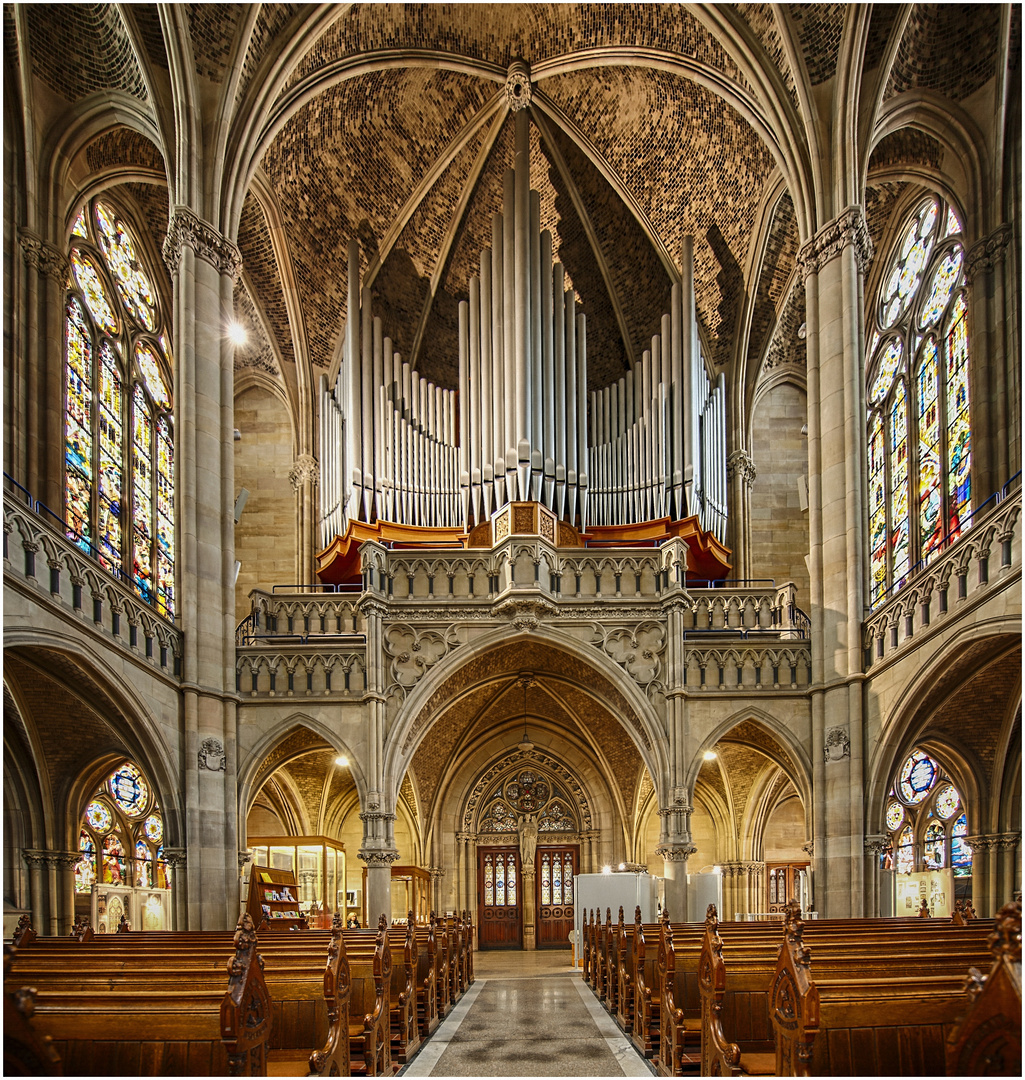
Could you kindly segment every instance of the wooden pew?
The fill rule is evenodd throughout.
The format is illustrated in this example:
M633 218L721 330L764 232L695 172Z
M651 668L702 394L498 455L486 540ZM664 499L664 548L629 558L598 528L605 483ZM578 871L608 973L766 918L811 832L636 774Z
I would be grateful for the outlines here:
M443 920L439 921L436 915L432 910L430 920L435 932L436 952L436 995L438 1014L439 1018L443 1018L450 1010L454 1003L451 994L451 979L450 974L451 952L451 941L447 925Z
M151 977L148 985L136 985L129 991L118 989L71 991L50 989L46 981L38 979L33 1026L40 1036L49 1036L68 1073L93 1076L190 1074L195 1075L266 1075L267 1045L270 1029L270 1001L251 917L244 915L234 935L235 953L228 962L226 991L223 972L195 973L195 988L185 989L162 973ZM16 954L5 980L5 989L20 978Z
M414 926L419 948L419 956L415 987L416 997L417 1021L421 1036L424 1040L431 1035L439 1023L439 1014L437 996L437 947L434 923L430 923L426 926Z
M268 1068L275 1075L349 1075L349 971L341 923L339 918L331 931L268 935L261 943L265 982L271 997L271 1032L268 1042ZM212 972L219 971L227 937L223 931L131 933L119 936L99 935L84 945L65 939L43 938L23 954L22 967L29 977L45 978L60 989L81 991L119 988L126 991L145 986L158 971L180 989L197 989Z
M349 959L351 987L349 1010L350 1074L355 1075L382 1076L391 1074L390 992L392 961L384 929L379 929L375 936L373 931L347 931L345 938Z
M8 989L8 974L17 949L12 946L4 945L4 1049L3 1072L4 1077L17 1076L63 1075L62 1064L49 1036L41 1036L32 1025L31 1018L35 1009L36 989L26 986ZM23 915L19 923L19 930L21 921L28 925L28 915Z
M657 1057L660 1044L660 1025L662 990L658 967L658 946L661 928L660 923L642 924L639 905L635 910L635 924L629 975L633 981L633 994L634 1014L632 1040L641 1054L647 1058Z
M657 963L660 994L659 1051L657 1061L657 1073L663 1076L681 1076L688 1072L696 1072L700 1064L701 1028L701 1008L697 977L697 957L700 947L700 935L696 925L674 928L665 917L661 922ZM678 948L680 952L679 965L676 958Z
M407 924L388 927L386 918L382 915L382 929L386 930L392 960L390 995L390 1024L392 1060L405 1065L420 1047L420 1033L417 1021L416 983L419 964L419 945L416 937L413 913L409 912Z
M582 917L581 944L581 971L582 979L590 985L591 979L591 940L593 936L593 928L594 912L593 907L590 911L590 926L588 922L588 911L584 911Z
M995 928L988 941L995 960L985 976L971 968L965 988L969 1001L967 1010L950 1033L946 1045L946 1069L949 1076L982 1075L1020 1076L1022 1057L1021 1021L1022 1013L1021 984L1021 902L1016 900L1000 909L995 918Z

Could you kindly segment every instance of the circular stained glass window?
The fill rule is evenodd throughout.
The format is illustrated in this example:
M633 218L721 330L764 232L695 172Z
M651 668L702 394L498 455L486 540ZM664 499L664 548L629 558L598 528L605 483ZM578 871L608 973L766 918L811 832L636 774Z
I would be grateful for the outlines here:
M924 799L935 782L937 775L937 766L929 756L918 749L905 762L900 772L899 783L900 795L907 804L916 805Z
M86 821L92 829L98 832L105 832L110 829L113 823L113 816L109 808L98 800L94 800L86 806L85 815Z
M147 818L144 824L144 831L148 840L154 843L159 844L163 837L163 832L162 821L159 816L154 814Z
M945 820L954 816L960 805L960 799L959 794L952 784L946 783L939 790L936 797L935 806L937 815Z
M887 808L885 821L888 829L895 832L903 820L904 814L904 809L898 802L891 802Z
M148 786L135 766L127 762L110 776L108 783L112 795L120 808L131 817L139 817L146 809L149 795Z

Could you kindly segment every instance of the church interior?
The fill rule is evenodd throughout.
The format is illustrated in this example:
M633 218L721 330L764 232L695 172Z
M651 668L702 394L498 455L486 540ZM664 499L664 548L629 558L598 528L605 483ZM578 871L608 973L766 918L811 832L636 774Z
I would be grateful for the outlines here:
M960 903L987 919L1021 891L1021 6L1008 4L4 4L4 937L25 914L41 936L92 929L231 931L245 909L273 928L466 914L477 951L567 949L590 881L655 882L654 905L674 921L703 920L710 895L727 918L778 915L796 898L809 919L951 914Z

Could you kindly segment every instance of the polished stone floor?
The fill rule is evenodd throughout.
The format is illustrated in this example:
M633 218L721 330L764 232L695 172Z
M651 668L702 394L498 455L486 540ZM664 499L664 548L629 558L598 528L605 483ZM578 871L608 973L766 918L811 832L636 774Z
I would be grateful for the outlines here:
M570 952L553 950L532 952L498 951L474 953L475 982L410 1064L401 1073L406 1076L476 1076L483 1077L544 1076L652 1076L653 1070L631 1045L584 984L579 969L572 969Z

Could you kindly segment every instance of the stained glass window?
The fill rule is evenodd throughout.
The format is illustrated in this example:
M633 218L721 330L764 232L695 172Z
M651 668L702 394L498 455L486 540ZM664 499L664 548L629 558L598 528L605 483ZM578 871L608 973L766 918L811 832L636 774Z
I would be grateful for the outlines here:
M104 838L102 850L102 880L104 884L123 885L131 884L126 878L125 865L125 853L120 839L116 833L110 833Z
M551 888L551 874L550 857L548 853L542 855L541 866L541 905L548 905L552 903Z
M571 854L566 854L564 862L563 890L564 896L564 904L569 905L574 903L573 894L573 858Z
M79 850L83 856L75 866L75 892L80 893L89 893L96 876L95 848L91 836L83 829L80 835Z
M931 561L960 530L971 511L971 430L969 392L970 359L964 288L964 256L957 213L943 200L936 196L920 203L904 227L890 257L866 334L871 342L866 370L870 591L874 606L888 598L915 570Z
M148 786L137 768L127 761L112 774L108 782L110 791L120 809L133 818L144 813L148 800Z
M896 388L890 418L891 482L890 518L891 522L890 544L892 552L892 577L894 582L900 583L910 567L910 537L909 526L907 408L906 396L903 381Z
M106 804L94 799L86 808L85 817L91 829L98 832L107 832L113 824L113 816Z
M972 850L965 840L968 830L966 814L962 814L953 825L951 845L951 864L953 868L955 877L967 877L971 875L972 865Z
M916 750L905 761L899 776L899 788L901 797L910 805L916 805L923 801L936 780L938 771L935 762L921 750Z
M494 906L494 868L491 855L485 855L484 866L484 903L488 906Z
M145 821L143 827L146 838L153 843L158 844L162 841L163 835L163 827L161 818L157 815L151 815Z
M517 871L514 855L507 856L506 877L506 902L508 906L515 906L517 903Z
M897 859L896 868L899 873L908 874L914 871L914 849L913 834L910 824L902 830L897 850Z
M560 854L556 853L553 859L552 876L552 903L557 906L562 904L563 881L562 876L562 858Z
M904 817L904 808L897 802L891 802L887 808L885 820L887 827L890 831L895 831L900 825Z
M504 856L500 855L496 857L495 874L495 906L505 906L505 861Z
M938 815L945 820L949 819L956 813L960 803L960 797L953 785L948 783L940 787L935 797L935 807Z
M153 286L130 226L110 204L96 201L77 215L69 241L70 274L65 324L65 518L70 538L113 573L127 576L142 597L170 619L175 613L174 429L172 416L170 339Z
M946 838L945 829L938 822L934 822L927 827L924 845L924 851L927 869L941 869L945 864L945 848Z
M969 355L965 299L963 294L958 296L953 308L947 333L947 416L949 530L953 536L959 535L962 518L968 514L970 501L971 439L969 412L969 384L968 359Z

